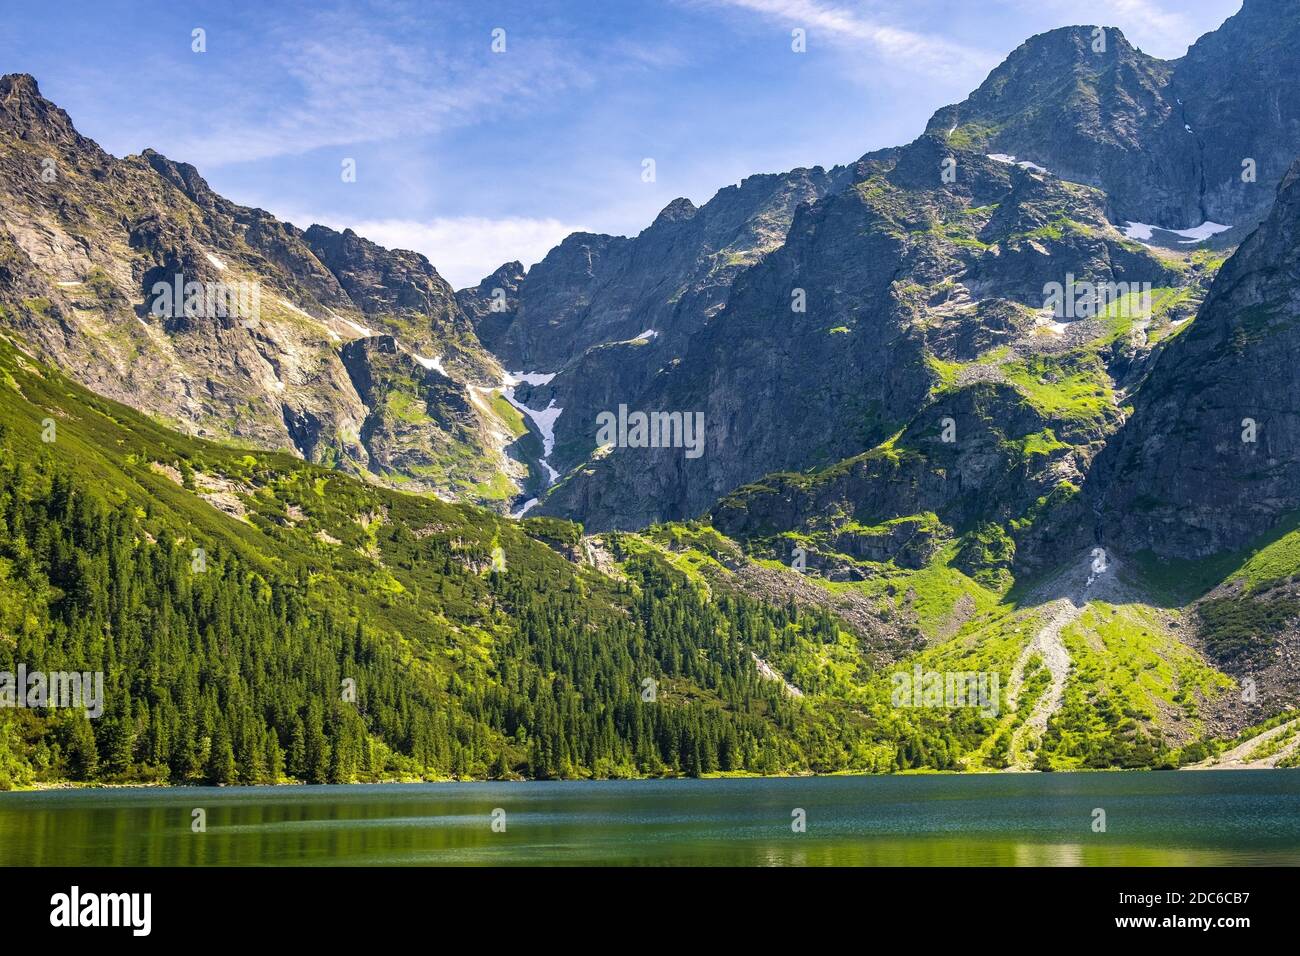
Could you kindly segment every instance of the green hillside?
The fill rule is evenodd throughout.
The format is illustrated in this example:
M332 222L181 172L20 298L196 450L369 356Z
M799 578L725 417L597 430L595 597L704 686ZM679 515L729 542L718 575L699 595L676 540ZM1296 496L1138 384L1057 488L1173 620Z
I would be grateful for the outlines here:
M1059 630L1071 670L1041 735L1023 729L1048 692L1050 669L1028 646L1053 609L1023 589L983 585L960 571L954 545L941 546L920 568L857 560L863 581L834 582L755 556L706 526L676 525L585 540L579 526L550 517L512 521L478 508L394 492L290 457L193 440L94 394L0 340L0 671L103 671L104 715L93 720L77 709L0 709L0 788L61 781L242 783L776 773L1174 766L1221 747L1204 719L1235 683L1170 632L1170 621L1125 590L1089 601ZM891 680L917 666L926 671L998 673L997 710L897 705ZM1275 576L1281 541L1251 559ZM1018 702L1010 694L1016 666L1024 668ZM856 601L871 626L850 625ZM757 587L745 570L776 576Z
M249 452L186 438L83 388L0 341L0 670L104 671L105 713L93 721L78 710L0 710L0 786L57 780L234 783L507 777L564 777L885 769L893 763L893 734L841 700L800 700L760 672L749 649L794 635L814 643L847 639L832 617L765 605L739 595L716 601L652 550L624 554L615 578L572 559L578 527L552 519L506 520L480 509L392 492L283 455ZM355 702L343 699L346 680L355 680Z

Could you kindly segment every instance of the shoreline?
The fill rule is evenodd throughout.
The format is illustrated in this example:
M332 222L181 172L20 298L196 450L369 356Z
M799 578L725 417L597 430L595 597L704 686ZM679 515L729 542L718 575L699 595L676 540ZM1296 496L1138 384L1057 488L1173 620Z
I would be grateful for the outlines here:
M656 776L600 779L582 778L540 780L527 778L507 779L442 779L438 780L398 779L330 784L309 784L298 780L254 784L158 783L81 782L73 781L44 782L0 792L0 800L5 794L58 792L63 791L203 789L211 791L306 787L353 788L410 785L519 784L633 783L738 780L768 780L854 777L883 779L922 776L965 777L1019 775L1050 776L1080 774L1135 774L1217 770L1268 771L1300 770L1265 766L1215 766L1191 765L1177 768L1082 768L1067 770L1043 771L1013 769L969 771L933 770L912 770L886 774L845 771L826 773L781 774L715 773L698 777L680 776Z

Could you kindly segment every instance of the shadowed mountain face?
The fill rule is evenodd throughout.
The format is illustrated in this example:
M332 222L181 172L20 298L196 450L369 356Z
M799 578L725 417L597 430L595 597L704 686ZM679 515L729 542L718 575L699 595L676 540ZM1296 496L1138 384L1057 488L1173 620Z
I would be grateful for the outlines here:
M353 234L314 226L305 233L261 210L237 206L213 192L195 168L154 153L116 159L76 132L67 114L42 97L33 78L16 74L0 80L0 326L95 389L200 435L297 452L305 458L417 490L505 505L528 470L505 455L517 429L488 402L470 403L468 387L497 385L500 366L482 347L448 285L421 255L384 249ZM341 351L346 343L386 333L419 376L373 375L382 385L361 396L355 384L372 351L356 348L345 363ZM158 284L176 289L200 282L208 293L195 302L158 307ZM420 385L427 374L442 375L457 394ZM399 429L404 436L400 449L384 443Z
M635 240L582 234L569 237L526 275L511 266L458 296L487 346L509 367L556 374L548 382L520 387L517 397L531 409L558 409L549 464L560 476L540 505L540 512L576 518L595 528L635 528L658 520L700 517L724 496L770 472L824 468L864 453L920 419L940 392L981 380L1007 381L1069 449L1046 462L1058 482L1082 479L1168 333L1193 314L1222 257L1216 251L1246 236L1270 208L1275 185L1300 149L1295 42L1300 23L1279 2L1255 0L1175 62L1148 57L1112 28L1067 27L1031 38L1014 51L966 101L937 111L916 143L866 156L850 167L749 179L698 209L681 199ZM1152 285L1159 314L1128 323L1118 314L1105 327L1046 315L1045 288L1071 281ZM706 452L696 459L678 449L599 447L597 418L620 409L704 414ZM1078 396L1044 396L1059 381L1073 381L1103 402L1081 429Z
M1131 551L1149 549L1163 556L1200 557L1239 547L1278 525L1286 514L1300 507L1300 404L1294 399L1300 388L1300 166L1295 165L1281 183L1272 213L1223 267L1195 322L1168 346L1135 399L1133 415L1100 460L1093 484L1104 536Z
M637 408L701 411L706 425L705 454L692 460L679 449L597 448L594 415L557 423L555 468L570 473L543 504L543 511L575 515L598 527L634 527L662 518L694 517L732 489L772 471L821 467L872 449L921 415L939 390L1006 375L1000 365L1052 350L1064 333L1045 322L1044 285L1073 274L1107 282L1173 285L1177 271L1153 252L1126 239L1107 222L1102 193L970 153L959 154L957 181L945 185L939 175L948 150L932 136L901 150L854 166L851 186L797 212L785 243L735 280L726 307L683 346L652 340L639 346L657 358L655 373L631 400L615 386L601 396ZM1081 427L1068 408L1055 427L1088 443L1102 437L1106 416L1100 413ZM992 355L984 370L947 381L959 366Z
M489 308L493 288L504 289L508 304L507 319L495 320L500 329L480 329L484 343L508 366L531 371L556 371L594 346L631 340L647 330L669 340L691 335L726 303L727 291L738 274L782 243L797 206L815 201L845 182L845 171L814 168L777 175L756 175L723 189L699 210L687 199L676 199L635 239L580 233L569 236L523 277L511 279L512 266L457 296L468 312L480 316Z
M1187 147L1192 140L1183 129L1182 113L1166 96L1173 67L1134 49L1119 31L1075 26L1032 37L1013 52L965 102L939 110L930 121L926 132L945 137L953 148L971 148L1035 163L1064 178L1104 188L1120 216L1151 222L1170 217L1181 220L1192 213L1191 201L1199 174L1195 152Z

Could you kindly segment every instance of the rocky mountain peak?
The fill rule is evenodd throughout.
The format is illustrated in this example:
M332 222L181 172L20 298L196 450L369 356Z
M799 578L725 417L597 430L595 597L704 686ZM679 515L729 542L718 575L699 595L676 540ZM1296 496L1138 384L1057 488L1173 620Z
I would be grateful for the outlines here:
M670 202L658 215L651 227L666 223L672 223L690 220L697 214L698 210L690 199L683 197L679 197Z
M67 113L41 95L37 82L30 74L8 74L0 77L0 131L7 132L25 141L44 142L61 148L92 149L98 152L98 147L78 133Z
M303 233L304 240L321 261L333 272L351 299L366 313L416 312L427 314L440 313L447 309L451 299L451 289L424 255L408 250L387 249L347 229L340 232L315 223Z
M514 280L516 282L524 277L526 270L522 263L516 259L503 264L488 277L484 281L488 279Z
M185 195L202 208L210 210L218 203L219 197L213 192L205 179L193 165L186 163L173 161L151 148L147 148L142 151L141 155L160 176L182 191Z

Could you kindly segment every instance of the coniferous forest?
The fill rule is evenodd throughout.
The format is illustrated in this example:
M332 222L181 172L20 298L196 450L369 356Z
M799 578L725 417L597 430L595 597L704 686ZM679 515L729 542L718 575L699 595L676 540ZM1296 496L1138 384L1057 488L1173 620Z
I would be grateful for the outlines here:
M611 533L599 570L579 526L553 517L511 520L475 507L394 492L281 454L245 451L188 438L78 386L0 342L0 671L104 673L103 714L92 720L81 709L0 708L0 788L61 781L236 784L461 779L569 779L675 775L879 772L1007 767L1013 731L1026 710L897 706L890 701L896 658L822 606L724 588L674 558L676 546L707 563L710 535L671 525L661 533ZM1132 705L1079 698L1072 691L1046 739L1053 753L1082 767L1161 767L1199 759L1200 741L1181 748L1135 719ZM985 650L937 647L925 664L951 671L977 668ZM1046 672L1030 672L1025 683L1036 695L1046 689ZM1215 676L1204 668L1187 673L1209 688Z
M8 786L48 780L247 784L297 780L316 784L391 779L611 777L662 774L879 770L915 764L951 765L950 727L929 743L905 739L841 699L801 700L758 671L754 651L777 657L845 639L840 622L824 611L768 605L738 594L710 595L654 553L617 541L619 575L601 575L570 559L580 540L575 526L549 518L513 523L476 509L396 494L280 456L254 456L182 438L7 352L0 465L0 670L104 672L104 712L97 720L74 708L0 711L0 773ZM218 470L249 504L237 521L200 496ZM52 441L43 441L51 405L60 408Z

